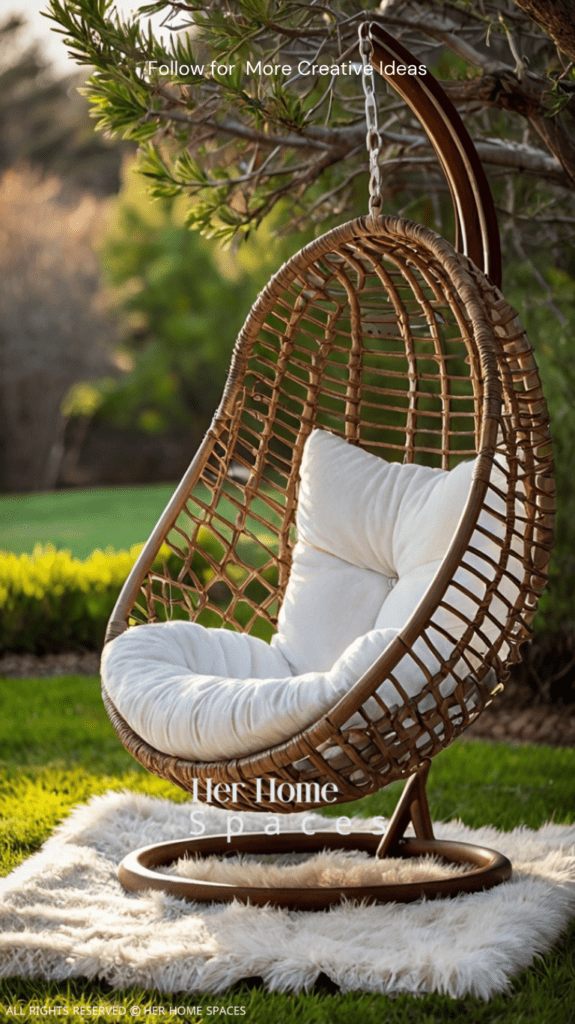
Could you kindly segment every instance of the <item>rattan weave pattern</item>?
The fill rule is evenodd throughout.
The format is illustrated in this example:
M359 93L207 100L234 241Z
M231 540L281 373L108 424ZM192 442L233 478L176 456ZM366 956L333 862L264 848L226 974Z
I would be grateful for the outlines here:
M125 585L110 622L109 639L133 623L184 617L212 626L224 625L270 638L289 576L301 458L305 440L314 427L323 427L386 459L451 468L460 460L478 456L473 482L462 520L431 586L400 634L344 698L319 721L284 744L241 759L214 764L193 763L155 751L129 728L104 692L108 712L122 742L145 767L190 791L195 778L201 795L206 780L243 783L228 809L257 807L255 780L265 776L293 784L336 783L340 801L359 798L413 772L450 742L480 713L525 639L544 583L553 537L554 490L548 416L531 347L515 313L485 276L433 231L399 218L363 218L340 226L304 248L282 267L257 299L237 341L225 392L208 434ZM402 694L396 671L403 659L415 659L426 682L420 695L389 708L375 692L389 678ZM459 621L449 658L441 656L442 628L436 620L438 608L451 609ZM151 563L164 540L178 557L178 572L151 570ZM434 676L413 649L418 637L441 664ZM294 797L269 810L304 810L314 803ZM483 533L492 541L489 557L476 542ZM449 675L457 685L448 696L440 686ZM454 582L454 573L463 567L466 582Z

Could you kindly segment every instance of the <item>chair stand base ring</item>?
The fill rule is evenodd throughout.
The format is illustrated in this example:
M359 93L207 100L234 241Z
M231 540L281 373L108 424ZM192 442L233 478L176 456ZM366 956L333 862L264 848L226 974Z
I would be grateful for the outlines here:
M388 855L404 857L435 855L452 864L466 864L471 869L462 874L440 879L405 883L326 887L254 887L160 874L152 869L166 865L184 857L232 856L237 854L316 853L322 850L360 850L375 856L381 836L358 832L342 835L332 832L317 832L311 836L302 832L290 831L275 836L262 832L234 835L229 842L226 834L159 843L139 849L126 856L118 869L118 877L124 888L132 892L159 890L176 897L198 902L238 902L305 910L322 910L345 899L370 903L411 902L421 898L445 897L487 889L510 879L512 868L510 861L498 852L482 847L465 843L411 838L401 839Z

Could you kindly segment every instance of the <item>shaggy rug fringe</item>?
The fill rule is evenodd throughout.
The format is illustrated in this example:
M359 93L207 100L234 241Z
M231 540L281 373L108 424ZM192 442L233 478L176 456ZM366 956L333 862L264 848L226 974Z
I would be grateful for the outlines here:
M190 812L201 810L207 833L226 832L227 812L208 806L175 803L130 793L109 793L75 809L42 848L0 883L0 975L59 980L81 977L102 980L117 989L133 985L168 992L220 992L241 979L258 976L269 990L296 992L309 989L322 971L343 991L358 990L391 994L440 992L459 999L469 994L485 999L509 989L510 979L556 943L575 914L575 826L548 824L535 831L523 827L506 834L489 827L473 830L457 822L435 825L435 836L493 847L509 857L513 864L513 880L486 892L406 905L340 905L318 913L229 904L191 904L158 892L137 896L124 892L115 877L118 863L128 851L157 841L183 838L190 833ZM287 872L294 884L331 884L351 870L364 877L381 866L366 863L365 857L324 853L306 863L293 858L286 866L257 862L250 867L252 885ZM335 828L334 821L315 815L282 816L281 830L300 828L304 817L309 827ZM202 866L205 878L230 880L239 862L211 862ZM382 870L436 873L438 866L387 861ZM244 831L265 829L269 815L254 813L242 815ZM370 832L378 820L356 819L352 824ZM179 869L189 873L189 861Z

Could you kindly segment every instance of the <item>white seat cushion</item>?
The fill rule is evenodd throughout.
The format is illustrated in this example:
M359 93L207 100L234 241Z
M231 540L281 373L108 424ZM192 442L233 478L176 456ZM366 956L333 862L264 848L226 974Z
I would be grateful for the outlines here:
M251 636L180 621L132 628L106 646L102 661L103 681L115 705L136 733L160 751L198 761L216 761L254 753L291 738L329 711L381 654L398 633L425 593L455 532L467 500L474 463L463 463L449 473L418 466L386 462L327 432L315 430L306 443L302 465L293 566L272 645ZM403 658L394 675L409 698L421 692L427 679L413 658ZM437 633L435 655L419 640L413 650L432 674L452 651L452 641ZM377 692L391 711L404 699L389 680ZM460 625L457 615L441 610L437 623ZM442 683L442 693L449 693L455 685L449 678ZM477 546L489 550L490 540L478 535ZM463 571L468 587L478 586L478 580ZM382 713L374 700L371 711L376 717Z
M373 662L379 650L392 640L395 632L387 629L358 639L348 656L339 660L328 673L312 672L293 675L282 654L258 638L222 629L208 629L193 623L178 621L131 628L106 646L102 658L102 677L107 690L118 711L136 733L159 751L199 761L214 761L250 754L285 740L310 725L334 705ZM396 706L400 696L390 686L389 696Z

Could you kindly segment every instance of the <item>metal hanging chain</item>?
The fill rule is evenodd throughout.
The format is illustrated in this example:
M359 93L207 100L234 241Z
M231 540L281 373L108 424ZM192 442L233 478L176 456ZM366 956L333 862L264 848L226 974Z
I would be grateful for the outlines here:
M366 145L369 156L370 179L369 184L369 213L373 216L377 216L382 206L382 180L379 159L381 148L381 137L379 133L378 114L375 93L375 78L371 58L373 54L373 46L370 34L370 23L362 22L359 27L359 43L363 66L362 82L365 98L366 130Z

